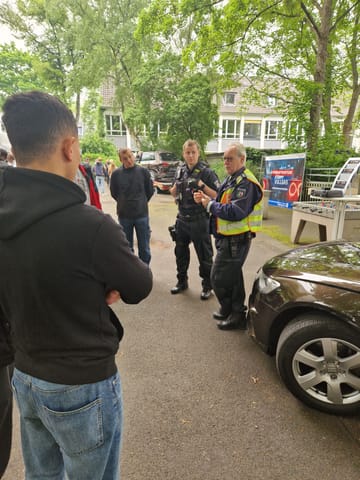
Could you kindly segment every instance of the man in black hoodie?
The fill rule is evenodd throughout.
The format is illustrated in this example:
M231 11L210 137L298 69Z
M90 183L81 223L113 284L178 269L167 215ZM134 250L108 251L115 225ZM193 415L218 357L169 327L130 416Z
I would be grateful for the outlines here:
M80 480L114 480L119 478L119 459L122 413L121 388L115 358L123 331L120 323L108 305L118 296L126 303L137 304L151 292L152 276L150 269L131 252L122 229L107 215L85 204L85 194L73 181L80 162L80 152L76 123L71 112L56 98L42 92L29 92L10 96L3 106L3 121L19 168L0 169L0 310L10 327L15 354L13 385L20 413L22 445L27 480L43 478L61 480L66 476Z

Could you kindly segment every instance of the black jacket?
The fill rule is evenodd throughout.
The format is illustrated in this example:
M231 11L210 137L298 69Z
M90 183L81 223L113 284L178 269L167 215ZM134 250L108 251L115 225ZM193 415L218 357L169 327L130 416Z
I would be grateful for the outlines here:
M133 219L148 216L148 203L154 192L153 183L150 174L148 170L138 165L131 168L127 168L121 167L115 170L111 176L110 185L111 196L117 201L117 213L120 218Z
M122 328L112 311L106 304L105 297L109 290L119 290L122 301L132 304L138 303L150 293L152 286L152 274L148 267L132 253L121 227L109 216L92 207L84 205L85 194L75 183L54 174L19 168L8 168L0 170L0 309L11 328L15 354L15 365L19 370L50 382L68 384L89 383L101 381L116 372L115 357L122 334Z
M13 363L14 359L14 354L10 334L10 325L5 319L3 315L0 310L0 368L7 366ZM1 411L0 414L1 417Z

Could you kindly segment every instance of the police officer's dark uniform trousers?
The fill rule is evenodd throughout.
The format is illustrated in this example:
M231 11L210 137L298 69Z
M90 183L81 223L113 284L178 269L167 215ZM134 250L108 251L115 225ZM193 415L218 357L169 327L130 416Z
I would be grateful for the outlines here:
M212 315L218 320L219 329L246 328L246 318L245 293L242 267L248 254L252 239L260 228L262 213L262 188L251 172L243 167L233 175L226 178L220 188L215 202L209 202L208 209L211 213L211 230L214 235L217 252L211 274L211 279L214 292L220 304L220 310Z
M187 273L190 261L190 252L189 245L192 240L199 262L199 274L202 279L202 290L201 299L208 299L212 288L210 278L212 263L213 251L209 228L209 216L202 206L194 202L193 194L197 187L197 182L200 180L212 189L217 190L219 183L217 175L202 162L198 162L191 171L186 164L182 165L178 170L176 178L176 199L178 204L179 212L177 216L175 228L176 232L176 240L175 251L177 270L177 277L178 281L176 287L171 289L171 293L177 293L188 288L188 277Z

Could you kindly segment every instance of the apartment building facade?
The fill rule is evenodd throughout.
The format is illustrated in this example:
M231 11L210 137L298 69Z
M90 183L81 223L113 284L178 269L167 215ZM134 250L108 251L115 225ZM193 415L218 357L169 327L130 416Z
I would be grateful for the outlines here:
M245 112L241 104L241 88L235 88L223 93L219 103L219 114L218 125L214 129L214 136L208 143L205 149L207 153L219 153L224 151L228 145L238 140L247 147L251 147L263 150L280 150L286 148L287 144L282 138L282 131L284 124L284 119L276 111L275 98L269 97L267 106L248 105ZM101 92L106 138L118 148L127 147L137 149L136 145L125 125L119 111L114 110L114 90L111 83L102 85Z

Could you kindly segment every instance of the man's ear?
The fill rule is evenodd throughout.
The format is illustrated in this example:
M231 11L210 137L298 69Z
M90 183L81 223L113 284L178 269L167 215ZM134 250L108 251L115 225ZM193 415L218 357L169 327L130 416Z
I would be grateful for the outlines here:
M62 142L62 152L67 162L72 162L74 157L74 146L76 139L76 138L72 136L70 137L65 137Z

